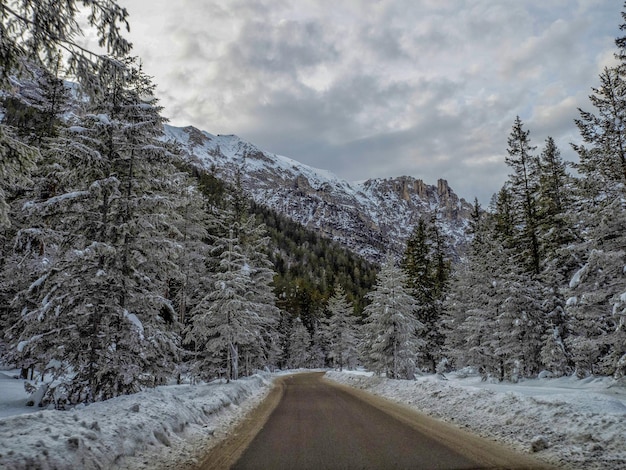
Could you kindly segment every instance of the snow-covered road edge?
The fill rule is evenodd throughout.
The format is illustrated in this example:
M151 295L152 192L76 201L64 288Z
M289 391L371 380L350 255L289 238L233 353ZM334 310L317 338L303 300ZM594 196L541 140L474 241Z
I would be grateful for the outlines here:
M623 440L626 435L626 414L622 412L610 413L600 413L581 410L574 402L561 399L557 396L541 398L526 396L509 391L501 392L463 385L450 381L439 380L436 376L422 377L415 381L395 380L347 372L329 371L326 377L337 382L355 387L409 406L414 409L472 431L476 434L502 442L520 451L528 453L533 452L535 457L550 463L572 469L626 469L626 447Z
M256 404L269 390L273 375L261 374L227 384L189 385L166 386L132 395L120 397L69 411L48 410L0 419L0 469L31 469L74 468L89 469L118 468L180 468L181 464L192 465L202 446L206 446L211 436L225 434L244 413L247 404ZM188 462L180 462L183 456Z

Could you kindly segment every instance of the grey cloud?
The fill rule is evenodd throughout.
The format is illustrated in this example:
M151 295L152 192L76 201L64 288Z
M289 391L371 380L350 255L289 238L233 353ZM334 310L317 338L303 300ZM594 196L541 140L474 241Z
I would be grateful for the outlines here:
M315 65L321 62L336 60L338 54L332 43L328 41L320 24L311 21L304 23L292 21L283 21L276 25L271 25L263 21L254 20L246 23L239 37L231 46L231 55L238 65L247 68L261 69L270 73L293 72L299 68Z
M264 103L253 101L248 104L248 111L258 116L253 129L244 129L245 135L251 135L269 144L274 142L272 150L292 156L300 153L285 153L300 151L300 144L294 145L294 135L297 139L310 141L312 136L321 144L335 145L352 140L377 128L386 128L389 110L394 107L402 108L406 105L407 96L412 90L403 84L382 85L376 78L369 76L356 76L335 84L326 92L320 95L302 86L293 88L289 91L281 90L272 92Z
M364 11L360 0L341 1L341 8L330 8L320 0L219 0L169 2L156 0L169 19L166 31L150 31L159 46L142 52L141 38L131 38L149 73L155 76L166 112L177 125L193 124L213 133L235 133L264 148L353 179L408 174L434 183L438 177L447 178L456 192L469 199L478 194L484 204L505 180L508 170L504 162L506 140L516 115L521 115L536 146L542 147L545 136L552 135L563 147L577 133L573 122L576 106L586 107L586 94L596 82L598 59L614 46L610 40L617 32L620 5L613 0L527 0L520 2L433 0L377 0ZM148 10L152 4L142 0L127 0Z
M406 60L411 58L411 55L402 44L401 40L405 33L401 29L397 28L382 29L375 25L369 24L362 27L359 34L364 45L370 49L379 60Z

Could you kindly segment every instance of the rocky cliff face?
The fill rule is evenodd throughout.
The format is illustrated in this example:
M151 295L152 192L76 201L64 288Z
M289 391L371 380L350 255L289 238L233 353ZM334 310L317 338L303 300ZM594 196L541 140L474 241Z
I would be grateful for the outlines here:
M358 183L350 183L326 171L312 168L288 158L267 153L233 135L215 136L192 127L178 128L166 126L165 139L177 141L195 163L215 172L216 176L232 182L240 169L244 191L258 203L271 208L331 239L335 240L372 261L380 261L388 249L401 254L408 237L420 218L435 215L454 246L458 248L466 242L465 230L472 206L456 195L444 180L439 180L436 186L426 184L421 180L406 176L388 179L374 179Z

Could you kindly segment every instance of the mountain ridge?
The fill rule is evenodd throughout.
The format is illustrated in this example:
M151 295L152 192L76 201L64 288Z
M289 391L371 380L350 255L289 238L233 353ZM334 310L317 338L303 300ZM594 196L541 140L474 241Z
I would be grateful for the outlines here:
M421 217L436 217L443 231L449 238L454 254L458 255L467 241L466 230L472 205L457 196L444 179L439 179L436 185L427 185L423 180L409 176L370 179L359 182L349 182L326 170L314 168L287 157L264 151L234 135L214 135L191 126L183 127L164 126L164 140L177 142L191 163L210 171L219 178L232 181L239 175L244 192L258 204L264 205L341 244L371 261L380 262L387 251L402 254L406 240Z

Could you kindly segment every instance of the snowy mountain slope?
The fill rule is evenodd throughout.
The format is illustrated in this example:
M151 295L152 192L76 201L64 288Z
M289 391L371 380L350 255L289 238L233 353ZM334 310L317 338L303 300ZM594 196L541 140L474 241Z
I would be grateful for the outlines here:
M233 182L237 171L241 172L243 190L259 204L266 206L343 245L370 260L379 261L387 250L402 252L406 240L421 217L436 214L455 248L465 243L465 229L471 206L452 191L445 180L439 180L436 186L427 185L421 180L406 176L389 179L374 179L359 183L350 183L327 171L313 168L288 158L265 152L233 135L213 135L192 127L180 128L165 126L165 140L178 142L192 161L225 180Z

